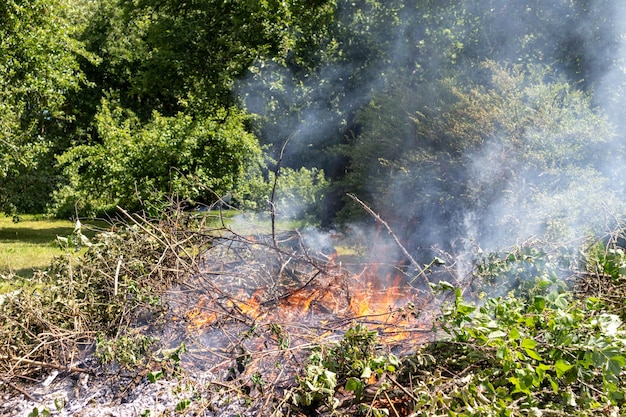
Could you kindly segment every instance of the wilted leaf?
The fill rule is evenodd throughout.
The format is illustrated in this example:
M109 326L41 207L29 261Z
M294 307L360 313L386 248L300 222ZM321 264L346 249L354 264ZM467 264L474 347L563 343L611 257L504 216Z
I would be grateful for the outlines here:
M489 331L488 338L490 339L503 338L507 336L507 335L508 334L503 331L499 330Z

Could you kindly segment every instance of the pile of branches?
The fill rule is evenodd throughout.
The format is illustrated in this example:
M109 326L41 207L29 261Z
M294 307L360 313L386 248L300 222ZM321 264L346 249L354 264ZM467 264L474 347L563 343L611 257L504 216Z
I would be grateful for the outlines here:
M448 292L454 300L444 304L435 324L437 331L435 340L415 346L414 353L397 357L381 348L376 333L357 326L338 343L321 345L312 351L297 379L298 384L287 393L277 415L298 416L363 415L404 417L420 415L545 416L619 414L625 408L626 372L626 332L623 300L626 293L626 254L623 228L608 237L591 242L581 253L578 245L559 247L533 242L499 253L489 254L478 260L472 272L472 284L464 289L442 282L434 288L435 292ZM485 294L476 298L471 291L480 288Z
M156 323L164 308L161 296L176 283L198 271L198 255L211 245L222 225L210 226L176 206L164 212L155 221L144 214L130 214L120 209L120 217L105 231L100 231L91 241L83 233L83 226L77 221L73 235L59 239L66 249L65 255L56 258L46 270L36 272L31 280L13 276L2 278L5 284L15 289L4 294L0 300L0 374L4 375L3 381L17 389L13 381L29 380L49 368L79 372L90 372L81 361L93 351L96 337L115 338L129 329L149 322Z

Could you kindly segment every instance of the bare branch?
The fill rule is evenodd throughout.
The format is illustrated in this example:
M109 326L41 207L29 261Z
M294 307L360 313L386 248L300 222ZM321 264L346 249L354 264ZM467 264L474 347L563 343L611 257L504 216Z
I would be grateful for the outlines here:
M419 272L417 276L421 276L429 288L432 296L434 295L430 286L430 282L427 277L424 270L421 266L412 256L401 243L397 236L386 221L381 218L381 217L362 201L357 197L353 194L349 193L347 195L356 202L369 214L378 222L384 226L387 231L391 236L396 244L402 252L415 268Z

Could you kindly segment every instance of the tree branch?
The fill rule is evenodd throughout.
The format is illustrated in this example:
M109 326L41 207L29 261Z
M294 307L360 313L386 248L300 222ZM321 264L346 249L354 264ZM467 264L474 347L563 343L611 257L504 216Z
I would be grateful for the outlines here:
M373 210L357 197L353 194L349 193L346 195L356 202L368 213L378 222L384 226L387 231L391 236L396 244L402 252L409 260L415 269L419 272L417 276L421 276L424 280L428 287L432 295L434 295L428 279L423 268L421 266L412 256L401 243L397 236L386 221L381 218L380 215L373 211Z

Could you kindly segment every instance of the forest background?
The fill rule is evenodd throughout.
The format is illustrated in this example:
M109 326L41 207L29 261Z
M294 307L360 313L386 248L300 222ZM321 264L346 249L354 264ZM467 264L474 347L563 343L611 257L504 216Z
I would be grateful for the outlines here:
M393 0L189 1L137 0L7 0L0 7L0 206L6 214L45 213L61 218L108 214L120 206L130 211L157 205L172 194L199 208L227 195L234 207L266 211L276 173L280 174L275 202L281 216L304 218L329 226L365 215L345 193L354 193L402 233L412 252L435 245L451 249L456 238L490 248L536 236L568 237L623 213L623 149L624 5L615 1L564 0L466 1Z

